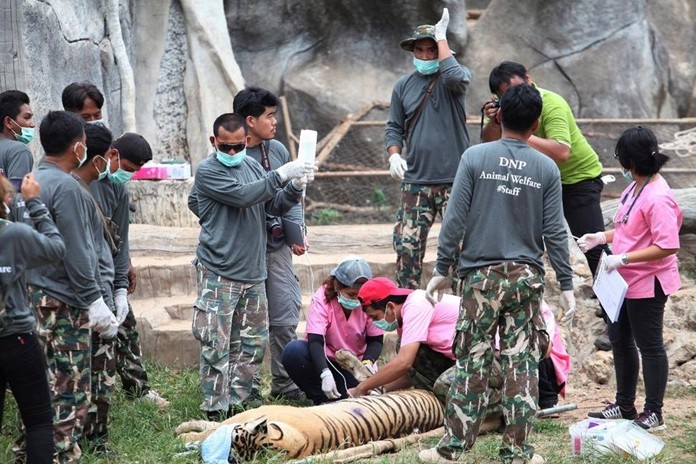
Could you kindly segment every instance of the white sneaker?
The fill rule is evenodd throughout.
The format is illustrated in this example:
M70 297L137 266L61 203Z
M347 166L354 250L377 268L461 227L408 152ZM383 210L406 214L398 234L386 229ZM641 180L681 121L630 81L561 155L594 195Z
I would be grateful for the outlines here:
M167 408L170 404L170 402L161 396L158 392L151 388L146 394L142 396L142 399L155 405L161 409Z

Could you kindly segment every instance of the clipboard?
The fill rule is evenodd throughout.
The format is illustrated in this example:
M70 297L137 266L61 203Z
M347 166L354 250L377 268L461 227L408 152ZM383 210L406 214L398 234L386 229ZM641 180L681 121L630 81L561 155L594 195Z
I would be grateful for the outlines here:
M617 322L620 312L628 287L628 285L617 270L606 272L605 263L607 256L606 252L602 252L597 271L597 275L592 286L593 290L612 323Z
M284 231L286 243L289 246L297 245L303 247L305 246L305 228L304 224L298 223L294 221L288 219L282 218L283 231Z

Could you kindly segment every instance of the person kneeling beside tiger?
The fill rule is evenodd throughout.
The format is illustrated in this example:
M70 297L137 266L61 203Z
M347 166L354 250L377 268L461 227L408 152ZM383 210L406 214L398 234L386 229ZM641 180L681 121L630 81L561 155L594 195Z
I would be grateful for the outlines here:
M348 391L352 397L359 397L378 387L384 386L386 391L393 391L412 387L432 391L436 380L441 374L454 365L454 356L452 352L452 341L454 334L454 329L459 313L459 298L453 295L446 295L434 306L426 300L424 291L400 288L388 278L378 277L369 280L359 289L358 297L366 314L370 317L377 328L386 331L397 330L401 340L398 354L370 377Z

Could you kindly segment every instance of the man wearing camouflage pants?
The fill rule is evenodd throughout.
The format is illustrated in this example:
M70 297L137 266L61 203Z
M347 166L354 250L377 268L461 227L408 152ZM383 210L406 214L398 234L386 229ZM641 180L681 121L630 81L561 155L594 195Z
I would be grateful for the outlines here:
M561 287L561 304L569 321L575 309L567 234L563 218L560 175L553 161L529 146L527 140L537 126L542 106L539 92L525 84L508 89L501 99L503 138L498 141L469 148L461 159L440 234L436 267L425 294L434 303L447 285L447 274L454 261L458 244L462 244L458 264L461 292L461 306L453 346L456 363L455 379L447 395L445 415L445 435L436 447L422 451L419 455L420 462L435 463L455 461L473 446L485 415L489 397L489 376L494 356L494 337L499 333L501 369L504 375L501 400L506 427L499 453L504 464L541 463L545 462L526 441L537 410L538 373L537 366L541 356L542 337L547 338L540 308L544 285L544 266L542 258L545 246Z
M413 53L415 71L401 78L395 85L392 93L389 116L385 132L385 141L389 159L391 177L401 180L401 201L393 234L393 244L396 254L396 281L400 288L420 289L422 267L429 231L438 213L444 216L459 158L470 143L466 127L465 96L471 77L470 70L457 62L450 49L446 37L449 14L445 7L441 20L435 26L423 25L416 28L412 37L401 41L401 48Z

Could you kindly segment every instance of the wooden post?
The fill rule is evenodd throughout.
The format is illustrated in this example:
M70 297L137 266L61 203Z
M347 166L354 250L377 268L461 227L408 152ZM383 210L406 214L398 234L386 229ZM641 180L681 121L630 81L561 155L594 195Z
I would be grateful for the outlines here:
M293 132L287 101L285 96L280 96L281 103L281 107L283 115L284 124L288 139L288 149L292 160L297 159L297 149L296 145L299 143Z
M24 46L22 30L22 22L21 7L18 0L0 0L0 92L12 89L27 90L25 86L26 59L24 50Z

